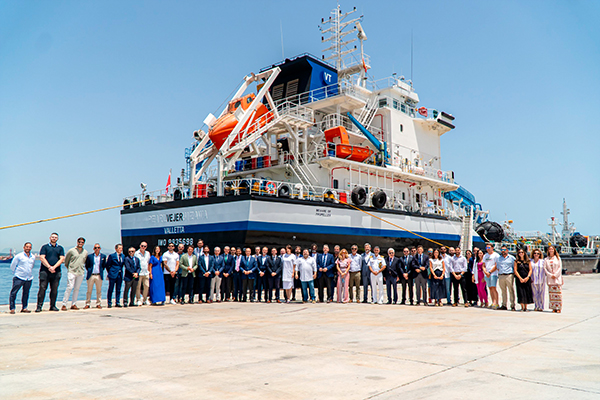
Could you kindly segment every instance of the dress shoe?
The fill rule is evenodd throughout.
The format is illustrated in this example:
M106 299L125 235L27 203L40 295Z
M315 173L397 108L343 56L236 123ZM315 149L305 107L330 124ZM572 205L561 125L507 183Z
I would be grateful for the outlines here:
M128 306L127 302L126 304L125 302L123 305L124 308L127 308ZM117 307L120 307L120 305L117 305Z
M407 303L405 301L400 301L402 302L399 304L404 305Z
M53 311L58 312L59 310L58 308L54 306L55 307L52 307L51 306L50 311Z
M282 303L281 300L277 300L277 303Z
M84 308L84 310L89 309L90 309L90 306L88 305L87 304Z
M102 306L101 305L97 305L96 308L98 309L102 309Z
M107 307L110 308L112 308L112 305L109 303Z
M129 303L129 307L135 307L136 305L132 303Z
M10 314L15 314L15 310L10 310Z
M499 310L507 310L507 307L506 306L502 306L497 309Z
M79 309L76 305L72 305L71 308L71 310L79 310Z
M67 308L64 304L61 308L61 311L67 311Z
M122 308L123 306L122 305L117 303L117 304L114 306L118 308Z
M42 308L41 307L37 307L35 311L37 313L42 312Z
M22 308L21 313L31 313L31 311L27 309L23 309Z
M265 302L269 304L272 302L269 300L268 300Z

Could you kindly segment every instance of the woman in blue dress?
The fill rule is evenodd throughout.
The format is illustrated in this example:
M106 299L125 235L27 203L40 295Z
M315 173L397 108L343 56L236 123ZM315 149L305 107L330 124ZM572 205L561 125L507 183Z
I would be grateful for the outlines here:
M150 278L150 286L149 295L152 305L163 305L166 300L165 290L160 247L156 246L152 255L149 261L149 263L151 266L149 278Z

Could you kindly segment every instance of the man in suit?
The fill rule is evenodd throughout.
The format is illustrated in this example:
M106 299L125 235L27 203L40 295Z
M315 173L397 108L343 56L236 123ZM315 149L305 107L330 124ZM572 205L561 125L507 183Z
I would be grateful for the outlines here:
M412 264L412 257L409 253L409 249L405 247L403 250L403 255L399 259L399 268L401 273L399 275L402 286L402 299L401 304L406 304L407 292L408 288L408 299L411 305L415 304L414 303L413 298L413 286L414 274Z
M280 296L280 285L282 269L282 261L278 254L277 250L274 246L271 251L271 255L268 260L267 269L266 273L268 282L268 292L267 303L271 303L273 299L273 288L275 291L275 300L277 303L281 303Z
M139 258L135 257L135 253L136 249L133 247L128 248L128 255L125 259L125 264L124 262L125 270L124 278L125 284L125 288L123 298L124 307L129 307L135 306L135 298L137 289L137 285L139 280L139 274L141 271L140 261ZM129 303L127 305L127 298L130 297ZM130 296L128 295L131 290Z
M93 246L94 252L87 256L85 266L87 271L86 275L87 287L86 301L84 309L89 309L91 302L91 296L94 286L96 287L96 308L101 309L101 290L104 273L104 269L106 268L107 256L101 253L101 246L97 243Z
M362 255L362 269L361 273L362 283L364 293L363 296L363 303L368 303L368 289L370 285L370 277L371 273L369 269L369 263L372 256L371 250L371 246L369 243L365 243L364 247L366 252Z
M388 299L387 304L396 304L398 300L397 283L399 271L399 267L400 261L395 255L395 251L393 248L389 248L387 257L385 257L387 268L385 268L383 272L386 283L386 287L387 295Z
M120 308L121 306L120 302L121 288L123 277L123 270L125 259L123 252L123 248L122 244L117 244L115 247L115 253L109 254L106 265L107 274L109 281L107 296L108 308L112 308L112 298L113 292L116 288L115 297L115 306Z
M234 301L238 302L242 300L242 291L243 259L241 246L236 249L236 254L233 263L232 270L234 289Z
M215 260L213 256L210 255L210 248L206 244L203 248L203 252L198 259L198 270L197 277L198 275L200 280L198 286L200 291L199 293L199 303L203 303L203 294L206 293L205 301L208 303L212 303L209 293L205 289L206 285L210 288L211 275L214 273L214 264Z
M333 269L335 266L335 261L333 255L329 253L329 248L326 243L323 247L323 253L317 255L317 276L318 290L319 302L324 302L324 290L327 289L327 303L333 302L333 294L331 290L331 281L333 277Z
M233 285L233 279L232 272L234 257L229 246L224 246L223 262L223 266L221 282L221 301L230 301Z
M256 283L257 301L261 303L262 294L264 290L265 301L267 301L268 295L268 280L267 271L269 263L268 248L266 246L262 248L262 252L260 256L256 257L257 261L258 271L258 275L256 279Z
M251 255L251 248L247 247L241 263L242 271L242 301L246 303L248 294L250 295L250 301L253 302L255 301L254 296L254 286L258 272L258 266L256 257Z
M179 279L178 278L179 286L177 290L176 290L179 295L179 304L185 304L185 294L188 294L188 303L193 304L194 291L193 293L194 280L198 266L198 260L193 251L194 249L192 245L188 245L187 252L180 257L180 268L178 269Z
M422 302L426 306L428 305L427 284L429 273L429 259L428 255L424 254L423 246L419 245L417 248L417 254L413 258L413 268L416 274L415 281L416 296L418 305Z
M200 283L204 284L203 274L202 276L199 271L197 271L194 278L193 289L193 295L198 294L199 296L198 301L202 300L202 294L204 290L203 285L201 288ZM194 253L196 256L199 264L200 257L203 255L204 249L204 243L202 239L198 239L197 243L197 247L194 248Z
M221 251L220 247L214 247L214 266L213 271L211 275L211 280L210 287L209 291L210 301L214 301L221 302L221 295L222 275L225 267L224 262L224 258L222 254L221 256Z

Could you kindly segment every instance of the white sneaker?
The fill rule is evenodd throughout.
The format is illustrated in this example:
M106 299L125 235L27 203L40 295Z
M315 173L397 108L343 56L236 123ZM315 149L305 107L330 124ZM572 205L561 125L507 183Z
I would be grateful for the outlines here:
M175 300L171 299L170 302L170 304L176 305L177 303L176 304Z

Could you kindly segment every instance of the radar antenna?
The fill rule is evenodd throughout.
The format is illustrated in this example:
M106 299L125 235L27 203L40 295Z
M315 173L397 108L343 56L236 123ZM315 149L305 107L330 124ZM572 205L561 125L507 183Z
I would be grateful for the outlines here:
M323 60L335 60L335 64L338 71L338 77L341 78L359 73L361 82L365 80L366 72L370 67L368 56L364 54L363 47L363 41L368 39L360 23L363 16L356 18L346 20L347 17L357 11L355 6L352 11L342 13L339 3L338 6L330 12L331 16L327 19L322 18L319 28L322 34L322 43L331 42L330 46L322 51L323 55ZM351 54L358 50L357 46L349 47L350 44L355 42L360 39L361 60L357 60L354 56L350 57ZM346 40L346 36L356 32L358 37ZM345 30L352 25L352 29Z

